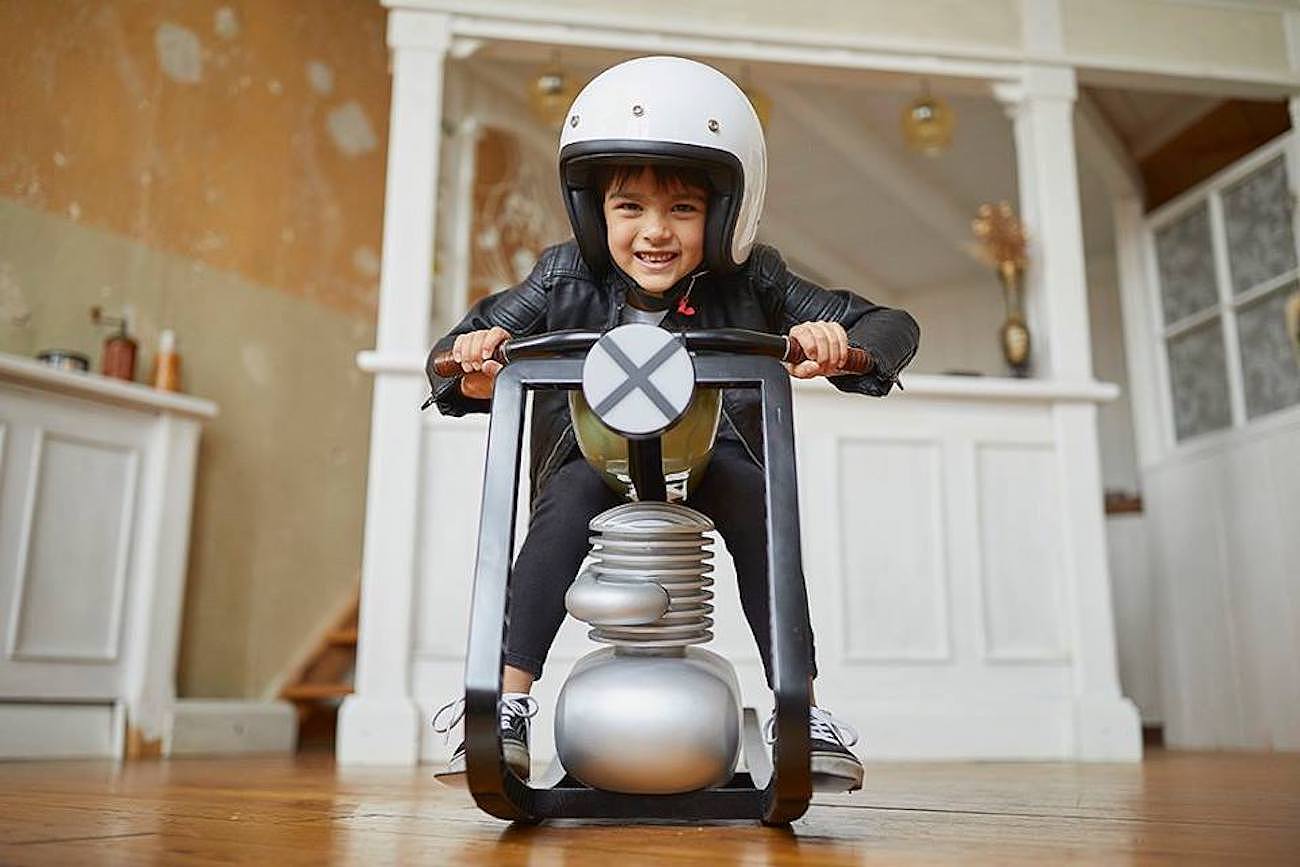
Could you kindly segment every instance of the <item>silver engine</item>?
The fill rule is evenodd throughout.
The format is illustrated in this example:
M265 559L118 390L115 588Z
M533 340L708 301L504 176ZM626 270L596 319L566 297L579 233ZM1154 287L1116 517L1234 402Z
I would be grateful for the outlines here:
M699 646L712 640L710 557L712 523L705 515L681 505L658 502L633 502L610 509L591 521L593 563L577 577L565 599L570 614L594 626L588 636L608 646L580 659L560 692L555 721L555 739L561 763L568 772L588 786L624 793L665 794L686 792L726 783L735 771L739 750L741 709L739 683L729 661Z

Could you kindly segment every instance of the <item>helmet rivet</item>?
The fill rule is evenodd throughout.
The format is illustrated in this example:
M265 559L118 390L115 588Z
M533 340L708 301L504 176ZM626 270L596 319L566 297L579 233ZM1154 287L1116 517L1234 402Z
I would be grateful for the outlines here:
M639 105L634 105L632 108L632 114L637 117L643 116L644 112L643 106Z
M579 122L579 116L575 114L576 115L571 116L569 121L569 125L575 129Z
M710 119L707 124L709 131L715 133L719 132L720 126L719 122L715 119Z

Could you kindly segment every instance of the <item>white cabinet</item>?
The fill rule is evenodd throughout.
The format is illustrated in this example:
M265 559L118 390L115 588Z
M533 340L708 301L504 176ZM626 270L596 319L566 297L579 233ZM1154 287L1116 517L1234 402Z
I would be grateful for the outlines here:
M0 355L0 757L83 755L121 755L126 727L145 745L160 741L166 713L174 700L174 673L200 421L217 413L212 402L85 374L53 370L26 359Z

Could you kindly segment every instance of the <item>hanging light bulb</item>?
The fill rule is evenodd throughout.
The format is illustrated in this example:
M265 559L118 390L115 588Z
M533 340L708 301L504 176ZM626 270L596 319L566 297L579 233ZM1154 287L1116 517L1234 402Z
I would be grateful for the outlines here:
M902 113L902 127L905 140L909 148L931 157L939 155L950 146L955 126L955 114L945 99L931 96L927 82L923 84L923 91L921 96L907 105Z
M530 87L529 100L535 116L550 129L558 129L563 125L568 109L576 96L576 86L560 65L558 52L556 52L549 67L536 76Z

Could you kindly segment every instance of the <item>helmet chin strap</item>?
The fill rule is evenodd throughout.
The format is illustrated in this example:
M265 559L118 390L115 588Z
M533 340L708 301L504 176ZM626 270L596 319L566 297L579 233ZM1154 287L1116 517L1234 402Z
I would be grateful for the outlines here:
M697 279L707 274L707 269L702 268L684 277L662 294L649 293L616 265L611 265L614 271L621 277L626 289L626 295L628 302L638 309L657 312L677 306L682 312L690 311L686 315L692 314L694 310L688 307L690 293Z

